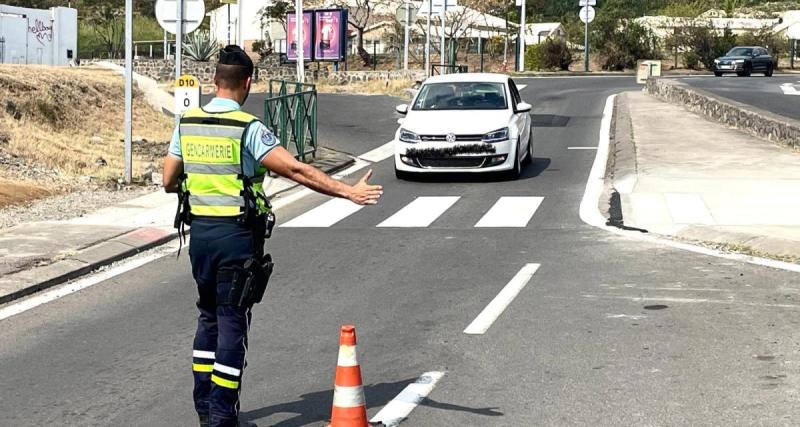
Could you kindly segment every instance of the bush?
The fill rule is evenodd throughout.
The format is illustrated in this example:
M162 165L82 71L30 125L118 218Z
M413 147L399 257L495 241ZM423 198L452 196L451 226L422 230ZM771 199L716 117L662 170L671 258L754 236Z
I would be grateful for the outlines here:
M209 32L201 30L197 30L188 36L188 40L184 44L184 52L186 56L196 61L207 62L215 55L219 52L220 48L216 40L211 36Z
M652 31L630 20L623 20L616 25L606 25L605 28L601 27L594 35L594 46L600 46L598 50L601 61L602 69L619 71L634 68L639 59L660 59L661 55L658 49L657 40Z
M684 54L684 60L686 68L694 70L700 70L701 68L700 57L696 54L691 51Z
M707 69L713 69L715 59L723 55L737 44L737 38L728 28L720 35L712 29L704 26L684 28L684 38L688 51L692 53L700 64ZM689 54L686 57L688 67ZM701 68L696 65L696 69Z
M786 40L766 27L756 32L751 32L740 35L736 38L739 45L756 46L761 46L767 48L776 59L787 55L790 46Z
M525 66L526 70L568 70L573 60L572 55L565 41L559 40L548 39L542 43L526 47Z

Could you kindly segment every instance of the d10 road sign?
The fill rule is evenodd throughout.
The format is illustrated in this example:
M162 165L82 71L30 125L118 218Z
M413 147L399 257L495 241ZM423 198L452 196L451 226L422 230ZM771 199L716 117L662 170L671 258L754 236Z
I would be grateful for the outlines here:
M596 6L597 4L597 0L579 0L579 2L578 6L582 7L583 6Z
M203 0L181 0L183 3L183 34L188 34L196 30L202 23L205 17L205 6ZM156 18L163 29L172 34L175 34L177 29L177 14L178 0L157 0L155 8Z
M579 16L582 22L586 23L590 23L595 19L596 13L594 7L590 6L584 6L581 10L579 14Z
M174 93L175 97L175 114L183 114L189 109L199 107L200 103L201 87L199 81L196 77L189 75L182 75L175 83Z

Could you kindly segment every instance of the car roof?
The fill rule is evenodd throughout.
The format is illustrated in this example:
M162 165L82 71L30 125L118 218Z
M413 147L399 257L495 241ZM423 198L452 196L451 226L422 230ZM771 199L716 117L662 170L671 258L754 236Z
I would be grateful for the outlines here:
M764 48L760 46L735 46L735 47L731 49L740 48L746 48L751 49L760 48Z
M427 79L424 83L439 83L462 82L477 82L500 83L506 83L510 77L506 74L490 73L452 73L454 74L439 75L433 76Z

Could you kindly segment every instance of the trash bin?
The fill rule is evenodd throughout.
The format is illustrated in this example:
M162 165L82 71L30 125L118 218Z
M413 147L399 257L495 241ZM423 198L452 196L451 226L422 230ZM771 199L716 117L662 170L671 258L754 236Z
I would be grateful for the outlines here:
M637 67L637 83L642 84L646 84L648 78L652 76L661 76L662 64L660 60L639 60Z

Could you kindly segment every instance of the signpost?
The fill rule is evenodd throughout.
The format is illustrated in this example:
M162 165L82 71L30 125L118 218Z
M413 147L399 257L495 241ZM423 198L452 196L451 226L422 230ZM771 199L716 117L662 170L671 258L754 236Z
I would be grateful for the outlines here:
M596 4L596 0L580 0L579 4L582 8L579 14L580 19L585 25L585 37L584 68L587 73L589 70L589 23L594 20L596 13L592 4Z
M191 75L183 75L175 81L174 95L175 93L175 113L178 115L182 115L189 109L199 107L200 105L201 88L199 80L195 77Z
M231 4L235 4L238 0L220 0L220 3L228 5L227 6L227 44L230 45L231 43Z
M125 144L124 153L124 182L129 185L132 181L132 72L132 59L133 19L133 0L126 0L125 19L125 102L124 135Z
M519 35L518 43L519 49L519 58L518 71L522 72L525 71L525 37L526 15L526 4L525 0L521 0L520 30Z
M447 9L450 8L457 7L457 0L424 0L420 9L423 14L427 13L429 21L431 15L438 15L441 21L441 47L440 51L441 55L441 65L443 69L445 65L446 45L445 34ZM430 25L429 23L427 32L429 40L430 29Z

